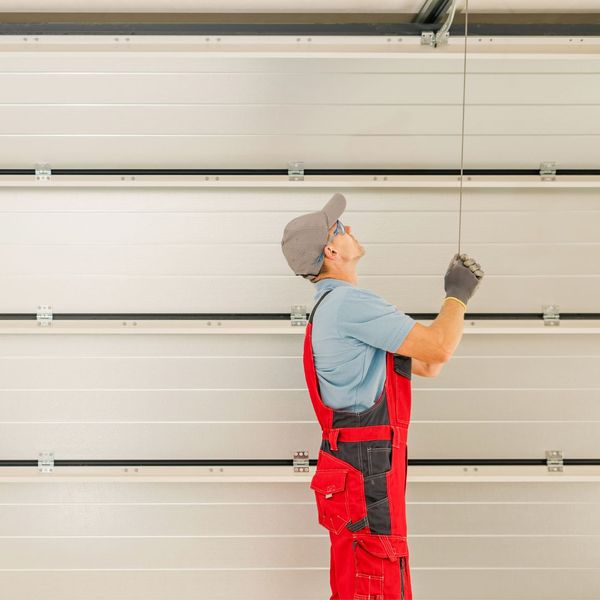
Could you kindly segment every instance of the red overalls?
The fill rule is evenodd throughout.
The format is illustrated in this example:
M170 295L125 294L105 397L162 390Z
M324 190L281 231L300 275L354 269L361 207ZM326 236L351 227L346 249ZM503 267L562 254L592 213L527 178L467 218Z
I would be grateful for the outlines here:
M316 471L310 486L315 492L319 523L329 530L331 542L330 570L331 600L412 600L405 504L407 464L407 439L411 406L411 358L387 352L386 357L386 377L383 391L373 406L360 413L332 409L323 403L320 396L312 349L312 323L315 311L330 289L319 300L311 312L306 328L303 362L305 375L311 400L323 433Z

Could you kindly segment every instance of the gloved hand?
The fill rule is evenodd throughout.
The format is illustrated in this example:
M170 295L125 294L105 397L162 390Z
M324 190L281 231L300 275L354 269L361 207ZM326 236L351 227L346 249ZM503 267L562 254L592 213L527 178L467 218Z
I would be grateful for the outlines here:
M446 297L450 296L458 299L466 305L475 292L484 275L484 271L480 267L479 263L464 253L460 254L456 253L453 257L450 263L444 279Z

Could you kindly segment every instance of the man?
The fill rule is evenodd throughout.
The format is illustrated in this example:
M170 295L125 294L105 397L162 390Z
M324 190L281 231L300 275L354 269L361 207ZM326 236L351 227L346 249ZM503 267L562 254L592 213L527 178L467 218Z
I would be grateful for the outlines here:
M357 287L357 265L366 250L339 219L346 206L345 196L336 192L322 210L299 216L286 225L282 240L282 251L293 272L312 281L316 287L315 304L308 321L304 343L304 368L309 394L323 433L316 472L310 484L315 494L319 523L328 529L331 542L330 559L331 600L412 600L405 504L407 465L407 442L411 403L411 374L434 377L453 354L462 336L466 304L477 288L484 274L479 264L464 254L452 258L444 279L446 295L439 314L429 327L422 325L374 293Z

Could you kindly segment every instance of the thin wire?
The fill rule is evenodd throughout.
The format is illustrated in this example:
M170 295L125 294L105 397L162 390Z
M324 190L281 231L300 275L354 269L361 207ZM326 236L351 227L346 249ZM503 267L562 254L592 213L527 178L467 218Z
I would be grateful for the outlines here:
M466 0L465 11L465 26L464 57L463 80L462 122L461 131L461 155L460 178L459 207L458 245L458 252L460 255L461 247L461 233L462 211L463 176L464 154L464 135L465 113L466 81L467 46L468 30L468 0Z

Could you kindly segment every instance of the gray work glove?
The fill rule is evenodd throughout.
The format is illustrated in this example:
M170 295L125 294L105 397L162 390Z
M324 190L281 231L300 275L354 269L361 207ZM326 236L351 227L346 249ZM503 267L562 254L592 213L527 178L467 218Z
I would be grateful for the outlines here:
M460 254L456 253L453 257L446 272L444 281L445 285L446 297L452 296L459 299L466 305L477 289L481 280L484 276L484 272L476 261L464 253Z

